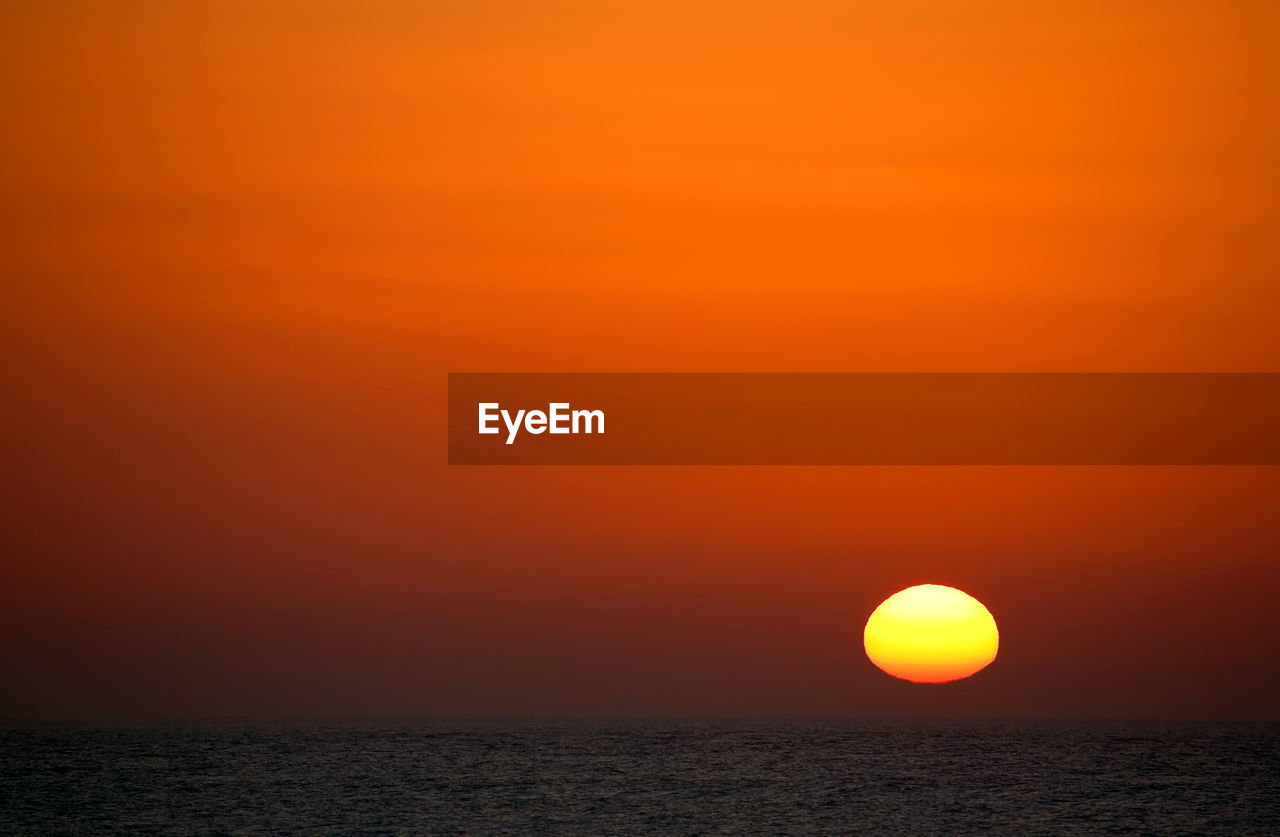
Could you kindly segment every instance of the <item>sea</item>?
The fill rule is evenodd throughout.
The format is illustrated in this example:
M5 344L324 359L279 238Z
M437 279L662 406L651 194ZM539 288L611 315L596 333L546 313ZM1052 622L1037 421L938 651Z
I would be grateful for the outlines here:
M814 720L765 720L320 722L55 726L11 725L0 731L0 835L51 835L856 834L1167 834L1280 835L1280 725L1240 723Z

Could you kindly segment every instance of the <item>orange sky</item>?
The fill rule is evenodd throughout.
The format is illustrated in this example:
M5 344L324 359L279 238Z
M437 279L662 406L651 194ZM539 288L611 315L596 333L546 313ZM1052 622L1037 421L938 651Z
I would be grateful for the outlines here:
M1269 468L448 468L445 464L445 373L464 371L1280 371L1280 131L1275 9L1267 3L825 3L643 3L624 13L605 3L227 3L205 11L169 3L26 3L9 11L0 38L0 194L6 473L0 624L0 715L768 713L1274 716L1280 477ZM980 676L942 691L890 682L861 655L862 622L886 594L921 581L955 585L982 599L1001 623L1001 657Z

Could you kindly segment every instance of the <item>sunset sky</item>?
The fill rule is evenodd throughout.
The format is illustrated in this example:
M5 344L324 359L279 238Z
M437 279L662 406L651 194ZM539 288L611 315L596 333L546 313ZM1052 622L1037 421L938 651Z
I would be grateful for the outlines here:
M1280 5L1261 2L819 2L495 3L47 3L9 3L0 32L0 238L5 480L0 547L0 717L889 714L1279 718L1280 471L1264 467L450 467L444 463L447 372L882 371L1280 371ZM928 582L956 586L985 603L1000 625L1000 657L972 680L930 687L891 680L864 657L861 630L873 608L897 589Z

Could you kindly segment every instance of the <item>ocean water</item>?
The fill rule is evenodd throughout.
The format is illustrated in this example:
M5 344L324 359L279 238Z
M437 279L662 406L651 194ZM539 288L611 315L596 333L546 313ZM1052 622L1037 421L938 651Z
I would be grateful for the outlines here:
M1134 833L1280 835L1280 726L1238 724L840 721L471 722L387 724L343 723L120 727L11 727L0 731L0 834L303 834L307 835L720 833L1055 834Z

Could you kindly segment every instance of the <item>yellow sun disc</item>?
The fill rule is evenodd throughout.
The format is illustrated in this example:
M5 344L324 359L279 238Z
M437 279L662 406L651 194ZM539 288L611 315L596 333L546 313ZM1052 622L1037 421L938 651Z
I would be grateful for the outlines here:
M995 619L980 601L957 589L941 585L925 584L904 589L885 600L870 616L864 630L864 646L868 657L879 668L892 676L918 683L941 683L965 678L984 668L996 658L999 638Z

